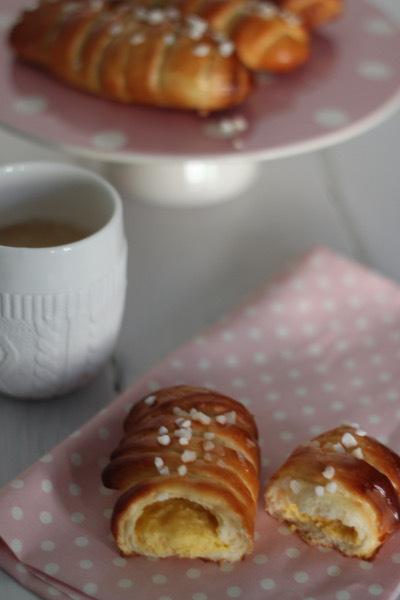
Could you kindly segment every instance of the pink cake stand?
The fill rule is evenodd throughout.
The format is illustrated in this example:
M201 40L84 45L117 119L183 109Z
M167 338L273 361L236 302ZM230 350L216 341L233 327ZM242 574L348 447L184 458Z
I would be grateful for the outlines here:
M252 181L260 161L295 155L324 148L349 139L374 127L392 114L400 105L400 31L390 18L363 0L348 3L345 16L316 35L313 41L313 56L305 67L293 74L279 77L260 74L256 88L245 104L234 110L205 118L179 111L120 105L71 89L33 68L15 61L7 45L7 30L24 4L24 0L3 0L0 12L0 43L3 59L0 65L0 123L6 129L65 151L87 164L102 171L128 196L165 204L190 205L212 203L239 193ZM239 122L239 128L225 132L226 123Z

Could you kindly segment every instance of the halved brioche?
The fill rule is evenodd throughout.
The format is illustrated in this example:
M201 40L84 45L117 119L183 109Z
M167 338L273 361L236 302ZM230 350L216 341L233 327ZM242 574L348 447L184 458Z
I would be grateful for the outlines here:
M104 485L124 492L115 505L112 520L112 530L118 546L124 555L138 554L161 557L174 556L189 558L203 558L216 561L237 561L252 550L254 522L259 485L259 457L256 423L245 407L227 396L201 388L178 386L156 392L140 400L132 409L125 422L125 434L103 473Z
M324 433L307 444L298 447L279 470L274 474L267 486L265 494L266 510L274 517L285 522L308 543L334 548L346 555L369 559L374 556L387 537L399 527L400 507L398 493L400 481L400 458L382 444L367 435L358 426L345 425Z

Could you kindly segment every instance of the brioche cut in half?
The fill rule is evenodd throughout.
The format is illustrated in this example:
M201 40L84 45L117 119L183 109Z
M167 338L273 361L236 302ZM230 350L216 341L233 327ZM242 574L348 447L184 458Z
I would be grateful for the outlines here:
M253 533L259 484L259 452L257 442L257 429L253 418L244 406L231 398L210 390L186 386L179 386L158 391L140 400L132 409L125 422L124 435L103 473L103 485L123 492L115 506L112 518L112 531L122 555L138 554L156 557L170 557L201 558L216 561L238 561L253 549Z
M298 447L279 470L274 474L267 487L265 495L266 509L273 517L285 522L308 543L334 548L345 555L368 559L372 559L387 537L398 528L400 515L399 495L400 485L400 458L389 449L362 431L357 424L345 425L324 433L307 444Z

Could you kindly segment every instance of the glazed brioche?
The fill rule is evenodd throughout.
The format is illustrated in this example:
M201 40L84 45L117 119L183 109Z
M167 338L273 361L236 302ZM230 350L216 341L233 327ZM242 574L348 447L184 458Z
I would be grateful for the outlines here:
M112 519L112 531L119 549L125 555L138 554L161 557L174 556L189 558L203 558L216 561L236 561L252 551L254 523L259 485L259 454L257 442L257 429L253 418L244 406L227 396L202 388L179 386L158 391L142 399L133 407L124 424L124 435L111 457L111 461L102 473L103 485L123 492L115 506Z
M399 491L400 477L400 458L389 449L367 435L358 426L345 425L324 433L307 444L298 447L279 470L273 476L267 486L265 494L266 509L273 517L285 522L308 543L337 549L345 555L368 559L372 559L387 537L398 529L400 517Z
M172 7L179 11L180 15L191 20L200 31L208 26L214 33L217 39L228 41L232 44L240 61L248 68L252 70L266 70L276 73L284 73L294 70L306 62L310 55L310 36L300 20L294 14L281 10L273 3L256 0L131 0L133 6L144 7L148 10Z
M309 29L315 29L328 22L340 16L343 12L344 7L343 0L276 0L279 7L292 13L299 17L304 25Z
M251 89L251 78L246 68L240 63L231 46L215 38L207 28L200 29L192 21L178 18L176 9L154 10L134 9L131 3L108 0L80 0L75 2L55 1L41 3L37 8L25 11L11 31L9 42L19 57L46 70L60 79L76 87L100 96L126 103L137 103L163 107L214 111L234 106L244 101Z

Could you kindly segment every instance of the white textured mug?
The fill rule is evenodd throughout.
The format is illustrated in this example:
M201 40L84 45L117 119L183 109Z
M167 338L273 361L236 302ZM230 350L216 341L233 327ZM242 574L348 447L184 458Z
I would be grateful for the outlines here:
M89 233L83 239L64 246L33 248L0 246L0 393L27 399L52 397L72 391L92 378L111 355L120 327L125 300L127 246L123 228L122 205L117 192L103 179L94 173L65 164L39 162L0 166L0 222L2 226L32 218L59 221L86 228Z

